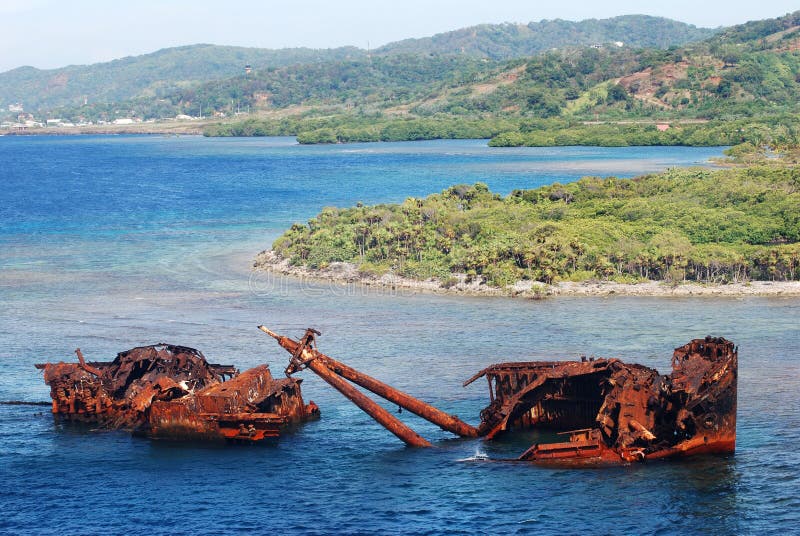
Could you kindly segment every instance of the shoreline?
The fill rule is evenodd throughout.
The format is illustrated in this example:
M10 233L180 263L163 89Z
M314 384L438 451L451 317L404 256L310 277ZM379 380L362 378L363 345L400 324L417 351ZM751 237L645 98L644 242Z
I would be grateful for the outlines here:
M129 125L97 125L77 127L56 127L38 128L21 131L11 130L0 130L0 135L12 137L37 136L71 136L94 135L117 135L130 134L153 135L202 135L205 124L193 124L186 122L173 123L165 122L163 123L141 123Z
M436 279L419 280L407 278L393 274L378 276L360 273L353 263L336 262L322 270L290 265L288 259L281 258L270 249L259 253L253 261L253 271L267 272L301 280L378 288L396 291L398 289L422 293L461 296L492 296L537 299L560 296L575 297L639 296L652 297L800 297L800 281L754 281L742 283L717 284L688 282L675 285L658 281L650 281L639 283L619 283L606 281L560 282L552 285L530 281L520 281L502 288L488 286L484 283L475 281L467 282L465 274L454 274L455 283L445 287Z

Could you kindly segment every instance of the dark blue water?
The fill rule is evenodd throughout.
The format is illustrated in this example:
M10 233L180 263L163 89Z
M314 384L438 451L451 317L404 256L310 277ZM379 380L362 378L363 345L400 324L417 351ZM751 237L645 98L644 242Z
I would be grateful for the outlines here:
M0 534L452 533L787 534L798 531L800 423L800 299L735 299L571 298L540 301L415 295L300 283L249 273L251 258L294 221L306 221L323 206L398 201L408 195L423 196L456 183L483 181L499 193L592 174L625 176L703 162L721 149L654 148L636 149L490 149L483 142L463 141L299 147L290 140L130 137L4 138L0 145L0 399L48 400L48 390L31 364L46 360L72 360L77 346L91 359L107 359L132 346L164 341L198 347L212 360L247 367L267 361L278 374L287 354L254 327L260 323L294 336L308 325L321 329L320 349L474 423L487 400L484 384L460 387L478 369L497 361L577 356L582 353L626 358L667 371L672 348L694 337L718 333L740 345L739 443L736 455L611 469L570 471L507 463L464 461L483 454L496 459L518 456L536 437L515 437L492 443L458 439L415 417L402 416L436 448L408 449L310 373L302 373L304 395L321 405L323 416L270 446L228 448L158 442L53 423L47 408L0 406Z

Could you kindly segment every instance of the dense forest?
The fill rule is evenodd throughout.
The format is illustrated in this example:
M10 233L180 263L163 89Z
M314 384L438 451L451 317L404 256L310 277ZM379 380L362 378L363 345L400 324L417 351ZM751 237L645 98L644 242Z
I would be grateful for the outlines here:
M304 117L292 116L268 121L252 119L234 123L213 125L205 129L206 136L296 136L299 143L306 144L361 142L438 139L470 139L491 138L501 133L518 128L518 120L511 118L463 118L448 116L389 118L377 113Z
M796 114L784 113L745 119L715 120L706 122L672 123L667 122L659 123L614 122L591 123L557 120L517 123L517 128L494 136L488 144L497 147L530 146L604 146L608 147L639 146L733 146L744 144L777 148L792 147L800 143L800 119Z
M443 287L453 283L458 273L500 288L523 279L551 283L560 281L607 280L634 282L648 279L672 282L693 281L720 283L754 280L800 280L800 169L768 165L714 171L707 169L684 169L630 179L587 177L573 183L552 185L530 190L516 190L506 197L490 192L485 184L458 185L424 199L410 198L403 203L325 209L305 225L295 224L273 243L273 251L293 264L319 270L334 262L355 263L363 274L376 275L391 272L415 279L437 278Z

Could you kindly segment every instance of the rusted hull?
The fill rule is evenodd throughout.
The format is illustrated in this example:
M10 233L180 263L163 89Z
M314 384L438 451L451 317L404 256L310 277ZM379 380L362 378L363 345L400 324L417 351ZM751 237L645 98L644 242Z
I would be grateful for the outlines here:
M45 381L51 386L52 408L54 414L64 419L95 423L105 429L125 429L155 438L254 442L277 438L286 426L318 416L319 411L314 403L304 404L300 390L300 380L288 379L274 380L267 365L262 365L239 374L234 367L208 364L200 352L190 348L162 344L137 348L119 354L113 362L87 364L78 350L79 363L62 363L36 365L44 371Z
M489 378L491 404L481 412L480 434L488 440L514 429L537 428L571 430L569 441L534 445L520 456L519 460L570 465L641 462L645 460L715 453L735 452L738 355L733 343L722 338L695 339L674 351L672 374L662 377L654 369L610 359L552 362L502 363L485 369L469 380L467 384L482 376Z

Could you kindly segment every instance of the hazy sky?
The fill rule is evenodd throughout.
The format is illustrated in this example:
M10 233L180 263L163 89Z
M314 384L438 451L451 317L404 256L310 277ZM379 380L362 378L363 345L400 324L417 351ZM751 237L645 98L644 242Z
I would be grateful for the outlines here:
M609 17L626 14L644 14L662 16L705 27L715 27L780 16L800 8L796 1L782 0L745 1L741 0L583 0L538 1L522 0L407 0L389 2L377 0L227 0L0 0L0 72L24 65L51 68L72 64L86 64L150 52L167 47L198 43L207 43L272 48L305 46L323 48L352 45L364 48L368 43L373 47L408 37L420 37L486 22L526 22L558 18L573 20Z

